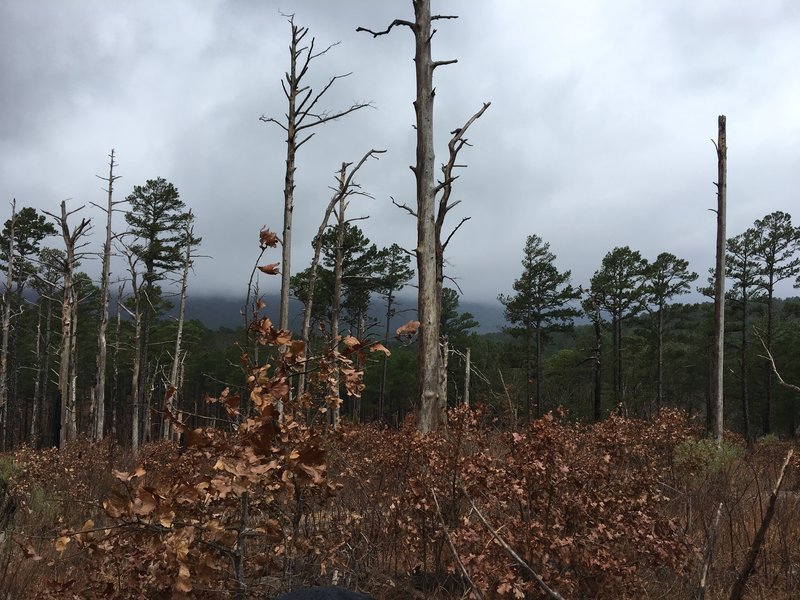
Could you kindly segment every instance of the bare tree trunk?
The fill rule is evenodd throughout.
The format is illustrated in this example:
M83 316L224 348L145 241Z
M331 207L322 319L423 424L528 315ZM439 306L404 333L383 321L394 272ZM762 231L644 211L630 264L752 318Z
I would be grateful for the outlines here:
M663 349L664 327L664 314L663 316L664 306L662 302L658 307L657 326L657 372L656 379L657 383L656 398L657 407L660 408L663 402Z
M470 400L470 387L471 365L471 348L467 346L465 357L465 374L464 393L463 397L465 406L469 406Z
M6 449L7 426L9 420L8 399L8 373L9 345L11 310L12 289L14 284L13 270L15 226L16 222L16 203L15 198L12 202L12 213L9 240L7 273L6 284L3 295L2 338L2 347L0 351L0 434L3 438L0 448Z
M282 244L281 289L279 329L288 329L289 301L291 270L291 242L295 184L296 154L300 147L312 137L313 133L305 134L306 130L339 118L367 106L367 103L356 103L342 110L327 112L319 108L318 103L335 82L348 75L338 75L331 78L321 91L315 94L312 88L303 82L312 61L328 52L332 45L316 53L314 37L308 45L302 45L309 28L295 26L293 15L288 18L292 33L290 45L290 66L281 87L288 102L285 124L274 118L262 116L261 121L274 123L286 132L287 151L284 190L284 216ZM300 134L306 135L298 141Z
M441 405L439 380L441 372L441 355L439 351L439 338L441 299L437 278L435 226L435 193L436 189L434 168L433 111L434 98L433 85L433 72L435 67L431 54L431 23L430 0L414 1L415 19L414 27L415 43L416 97L414 104L416 115L417 155L415 168L417 204L417 270L419 279L418 316L420 322L418 356L418 382L420 397L420 417L419 426L422 432L429 432L443 424L445 416Z
M723 381L724 346L725 271L726 249L726 220L727 168L726 119L724 115L720 115L718 119L718 139L716 146L718 161L717 201L717 233L715 279L714 334L712 392L711 399L713 410L712 432L715 440L718 444L723 441L724 418Z
M446 412L447 407L448 387L448 372L449 356L450 348L447 336L442 336L439 347L440 357L440 372L438 385L439 387L438 398L440 399L441 407L441 411Z
M341 307L341 299L343 250L345 222L344 216L346 205L345 199L343 195L339 201L339 205L337 213L337 240L334 271L334 283L331 313L331 344L333 351L338 347L339 339L339 315ZM332 424L335 429L339 427L341 398L340 400L339 370L337 365L330 378L330 397L337 399L332 411Z
M55 219L61 229L66 251L66 257L64 265L61 334L59 376L59 391L61 399L60 432L60 447L77 437L76 375L76 366L72 363L78 361L75 355L77 310L77 294L73 284L74 271L79 257L77 250L81 247L78 243L83 235L90 229L91 224L90 220L84 219L71 231L68 224L69 216L81 210L83 206L71 211L67 211L66 202L62 200L60 216L44 212Z
M110 269L112 233L113 194L113 182L120 177L113 175L113 170L116 165L114 161L114 148L110 152L109 171L108 178L100 178L108 183L107 194L107 205L104 209L107 215L106 230L106 236L103 248L103 260L101 282L101 293L98 330L98 335L94 384L90 391L90 410L92 417L92 439L98 441L102 439L104 434L105 414L105 395L107 348L106 332L109 320Z
M773 371L769 367L766 372L765 397L764 426L764 433L767 434L771 433L772 423L773 401ZM774 286L771 281L768 287L767 306L767 320L766 345L769 352L772 352L773 330L773 296Z
M741 346L740 350L741 372L741 396L743 415L744 434L748 447L752 447L753 439L750 425L748 380L747 363L748 339L747 330L747 322L748 292L744 287L742 290Z
M343 163L337 174L337 189L326 208L323 218L314 241L314 253L310 267L307 288L307 297L303 314L302 338L307 356L309 355L310 329L313 304L313 299L321 253L322 238L331 215L338 204L354 192L354 188L358 187L354 182L354 177L369 157L376 158L386 151L373 149L366 153L351 171L347 174L347 169L353 163ZM305 392L305 374L301 374L298 383L298 395Z
M118 428L118 413L120 408L119 393L119 363L118 359L120 347L121 317L121 305L124 287L124 283L119 285L117 296L117 304L115 330L112 360L111 406L112 416L111 431L113 440L120 440L117 436Z
M536 392L535 415L537 419L541 416L543 408L542 406L541 385L541 376L542 372L541 365L542 356L541 345L541 332L542 326L541 321L537 321L536 326L536 349L535 386Z
M182 335L184 324L188 285L188 278L192 263L192 250L193 228L188 224L186 232L186 243L179 306L179 310L175 346L170 374L169 387L179 390L179 370L181 363L181 353ZM164 425L162 429L163 439L171 439L171 421L165 421ZM169 396L169 410L174 414L177 397L178 391ZM189 224L193 218L190 211L190 215Z
M466 143L464 135L469 127L489 107L488 102L460 128L455 130L449 144L449 161L443 168L444 177L441 183L436 183L434 170L433 107L434 103L433 72L436 67L454 63L455 60L433 61L431 53L432 21L457 18L451 15L431 15L430 0L413 0L415 22L395 19L386 30L377 32L360 27L356 30L370 33L375 37L388 34L394 26L405 26L412 30L415 40L415 52L416 98L414 102L416 117L416 165L412 167L416 180L417 211L401 204L417 220L418 319L420 323L418 346L418 384L420 400L420 416L418 426L421 432L427 433L445 423L446 397L441 396L442 359L439 349L440 322L444 251L453 234L469 218L464 218L443 243L442 228L446 214L458 201L450 202L450 197L457 154ZM437 212L436 194L442 192Z
M385 401L385 393L386 381L388 373L388 357L384 352L383 359L382 372L379 391L378 412L379 421L384 421ZM390 331L390 327L392 311L392 306L395 299L391 289L387 296L387 306L385 328L385 332L383 341L384 345L388 347L388 342Z
M36 333L36 361L34 389L34 393L32 401L32 407L31 420L29 434L29 441L34 448L38 448L39 430L40 408L42 404L40 397L43 374L42 368L43 354L46 350L46 346L43 350L44 339L42 328L43 314L44 298L40 296L38 309Z

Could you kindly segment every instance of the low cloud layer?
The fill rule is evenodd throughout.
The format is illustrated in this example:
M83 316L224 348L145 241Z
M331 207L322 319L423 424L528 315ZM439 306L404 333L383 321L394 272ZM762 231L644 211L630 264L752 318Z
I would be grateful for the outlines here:
M457 279L468 301L489 301L512 288L526 235L536 234L551 243L561 269L571 269L575 284L585 284L613 246L629 245L651 259L664 250L690 260L692 269L703 275L713 262L716 159L713 144L718 114L728 115L729 165L729 235L735 235L771 211L796 209L800 174L800 79L795 62L800 53L800 4L791 1L651 3L631 0L611 4L515 1L471 3L433 1L436 13L461 15L458 20L438 22L434 57L460 61L435 71L437 152L443 158L448 136L487 100L492 108L473 126L455 196L463 201L452 213L452 225L470 216L449 247L447 274ZM319 87L333 74L353 73L337 84L326 102L330 109L368 100L373 106L323 128L299 153L294 267L303 269L310 257L310 243L341 162L356 160L372 147L389 152L363 170L361 184L375 199L353 199L351 214L371 215L361 226L378 244L415 246L415 223L389 200L413 204L414 117L413 38L406 28L375 40L355 27L384 28L393 18L412 18L411 3L358 0L277 3L270 1L68 2L41 0L0 4L0 216L8 218L10 201L52 211L63 198L98 219L92 243L101 245L102 218L90 202L104 202L97 175L107 172L107 155L113 146L118 156L118 199L149 178L163 176L174 183L197 216L197 231L205 241L192 284L195 293L242 295L255 256L260 226L280 230L285 149L281 129L257 120L262 114L280 116L286 111L279 82L288 63L289 26L279 10L291 11L322 45L341 42L313 64L310 80Z

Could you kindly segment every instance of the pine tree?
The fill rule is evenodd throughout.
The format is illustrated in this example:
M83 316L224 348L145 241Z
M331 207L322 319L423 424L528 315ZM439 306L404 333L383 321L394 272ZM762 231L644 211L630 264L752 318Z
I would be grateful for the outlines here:
M597 296L601 308L609 313L611 317L614 375L613 387L616 403L623 402L623 368L622 364L623 344L623 322L641 312L643 308L644 280L647 264L638 251L634 251L626 246L615 248L604 257L599 271L594 274L591 281L591 292Z
M568 327L580 312L570 304L579 298L579 292L569 283L571 271L559 272L554 263L556 257L550 250L550 245L536 235L527 237L522 260L523 272L513 285L516 294L509 296L501 295L497 298L505 307L505 319L514 326L509 329L513 336L524 337L528 386L526 402L526 418L531 419L531 404L534 408L533 413L538 418L541 409L542 348L547 332ZM531 380L535 381L535 403L531 397Z
M663 400L664 374L663 355L666 302L676 296L690 292L690 283L698 278L697 274L688 270L688 261L681 259L669 253L661 253L647 269L644 290L647 310L654 316L655 323L657 364L656 371L656 381L657 385L656 402L660 406Z
M148 180L144 186L136 186L126 200L131 208L124 216L129 226L129 233L136 239L129 247L143 267L141 287L142 300L140 304L141 316L141 346L138 400L140 405L144 407L145 413L149 417L150 396L147 392L150 378L149 365L149 343L152 324L156 318L157 284L169 274L179 270L183 263L182 250L183 233L189 216L175 186L160 177L153 180ZM145 425L144 438L149 439L150 433Z

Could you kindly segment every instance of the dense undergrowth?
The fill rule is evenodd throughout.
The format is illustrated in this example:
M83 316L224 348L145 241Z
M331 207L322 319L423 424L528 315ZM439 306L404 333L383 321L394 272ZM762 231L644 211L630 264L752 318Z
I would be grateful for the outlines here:
M480 521L479 512L542 578L565 598L691 598L694 594L717 506L723 504L707 598L726 598L762 517L787 444L767 439L751 452L733 438L720 449L706 442L678 411L664 411L648 422L614 416L597 425L584 425L552 413L522 429L501 428L479 410L458 409L450 414L449 429L421 437L409 421L397 432L375 425L350 426L326 434L288 416L281 422L266 403L263 420L249 420L235 433L200 429L189 432L184 446L162 441L144 446L136 460L112 446L75 442L60 452L21 450L0 460L0 472L17 507L5 530L0 567L0 594L14 598L220 598L233 597L266 598L304 584L334 583L368 591L378 598L461 598L469 587L455 561L452 545L476 589L486 598L540 598L543 592L512 561ZM800 498L795 460L747 592L750 598L791 598L800 590Z

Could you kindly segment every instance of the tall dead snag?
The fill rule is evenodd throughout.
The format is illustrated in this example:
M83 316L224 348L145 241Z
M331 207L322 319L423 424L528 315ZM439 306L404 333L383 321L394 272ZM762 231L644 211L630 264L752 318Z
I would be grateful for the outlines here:
M356 31L364 31L376 37L387 34L396 26L406 26L414 33L415 42L416 98L414 102L416 117L416 165L411 167L416 177L416 211L405 205L399 205L416 218L418 239L416 251L419 282L418 295L419 344L418 355L418 382L421 405L419 427L422 432L429 432L444 423L446 400L441 391L442 361L439 336L443 274L442 269L443 252L453 234L467 219L462 220L443 243L441 238L445 215L460 201L449 201L454 179L453 169L462 165L456 165L456 155L466 143L464 135L469 127L489 107L488 102L460 129L455 130L449 145L451 159L443 167L444 179L436 183L433 129L433 106L434 102L433 73L436 67L456 63L456 60L433 61L431 54L431 40L435 31L431 27L432 21L458 18L452 15L431 15L430 0L413 0L415 18L414 22L396 18L384 31L373 31L359 26ZM436 195L442 193L437 215Z
M67 211L66 202L62 201L60 205L61 211L59 215L44 212L54 218L61 231L65 246L66 256L63 267L62 331L59 352L60 359L59 372L59 391L61 403L60 416L60 435L59 444L62 448L65 443L75 439L77 435L76 377L77 307L78 303L77 292L73 284L74 271L80 255L79 249L86 244L79 244L81 237L87 233L91 227L91 221L85 218L71 230L68 223L69 217L83 209L83 206L71 211Z
M712 412L712 432L716 442L721 443L723 439L724 418L723 381L724 343L725 274L726 248L726 201L727 185L726 181L727 173L726 116L720 115L718 119L718 139L715 143L718 161L718 181L714 184L717 188L717 228L715 282L714 327L713 365L711 393Z
M182 336L185 318L185 310L187 298L189 272L192 268L194 256L193 249L200 241L194 237L194 215L190 209L184 231L184 255L180 294L178 318L175 345L168 386L168 390L174 390L172 394L168 391L166 398L168 414L176 414L176 403L181 377L179 376L183 362L182 353ZM171 430L170 421L165 421L162 430L162 439L170 439L172 431Z
M138 450L139 440L140 398L139 390L141 369L143 317L143 306L144 300L142 290L139 281L139 258L131 248L124 246L121 252L127 261L132 291L132 309L122 302L122 298L118 297L117 307L123 309L134 320L134 344L133 361L131 375L131 401L132 405L131 416L131 448L134 453ZM115 378L117 369L116 358L119 352L119 312L118 314L118 326L115 345ZM120 296L123 290L120 286Z
M304 79L313 60L324 55L336 44L332 44L320 51L315 52L315 37L307 46L301 45L308 32L308 28L295 25L293 14L287 18L291 27L290 58L290 66L281 83L284 94L288 102L288 109L285 115L285 122L262 115L259 120L276 124L287 133L286 144L287 148L284 193L284 218L282 244L281 286L279 327L283 330L288 329L288 318L291 269L291 241L295 183L296 155L300 147L313 137L314 133L311 129L344 116L369 105L368 103L355 103L344 109L336 111L323 110L317 105L323 96L329 91L336 81L350 75L349 73L331 77L321 90L315 94L313 88Z
M97 347L94 384L90 391L90 412L92 417L91 436L93 440L98 441L102 439L104 434L105 414L105 398L107 347L106 335L109 318L111 241L112 243L112 218L114 206L122 202L113 202L113 183L121 177L113 174L116 164L114 160L116 151L112 148L109 158L109 173L107 178L96 176L107 183L107 203L105 207L91 203L106 212L106 235L103 247L100 308L99 315Z
M12 213L10 231L8 238L8 258L6 284L3 294L2 333L2 347L0 351L0 434L3 438L0 448L5 448L5 438L9 416L8 405L8 366L12 291L14 284L13 270L14 252L14 243L16 219L16 202L15 198L12 202Z
M308 356L309 342L314 293L319 265L321 258L321 252L324 232L327 227L331 215L341 202L353 194L368 195L361 191L359 185L355 183L354 178L366 161L370 158L379 159L378 155L387 152L383 150L372 149L363 156L353 169L348 172L353 163L343 163L336 176L337 184L335 192L325 210L322 221L314 239L314 253L310 267L307 286L307 299L304 307L302 333L302 339ZM304 375L299 379L298 394L302 394L305 389L305 379Z

